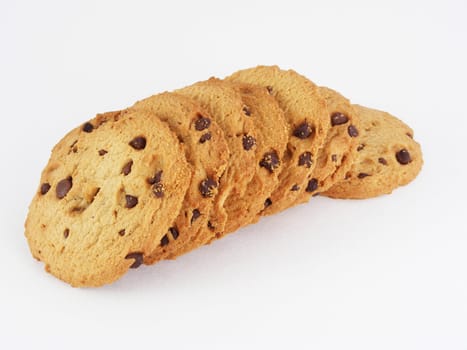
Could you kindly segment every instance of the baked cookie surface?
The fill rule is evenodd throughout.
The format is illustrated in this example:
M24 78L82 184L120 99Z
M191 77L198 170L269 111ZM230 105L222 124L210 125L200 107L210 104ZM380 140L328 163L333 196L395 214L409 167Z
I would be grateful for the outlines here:
M165 124L149 113L128 111L102 114L70 132L54 147L49 161L42 173L39 188L30 206L25 226L25 234L33 256L44 263L47 271L73 286L98 286L115 281L129 269L140 266L145 256L154 250L178 214L191 177L191 169L186 161L182 147L176 137Z
M359 145L357 147L357 156L351 168L347 172L344 180L333 185L330 189L323 193L326 197L363 199L391 193L395 188L407 184L417 176L421 169L423 162L420 145L413 138L413 130L400 120L388 113L357 105L353 106L358 115L360 125L359 129L360 135Z
M324 99L319 93L317 86L308 79L292 70L282 70L275 66L260 66L239 71L226 78L226 80L254 84L267 88L271 95L275 97L284 113L285 118L289 125L289 131L287 148L282 161L283 167L279 177L280 183L277 188L265 202L265 208L261 215L270 215L285 209L295 204L302 195L309 199L313 191L309 191L310 187L310 181L313 182L312 174L316 165L319 150L324 142L330 126Z
M151 264L163 259L170 259L187 252L209 239L212 235L212 231L208 226L215 196L207 196L203 194L201 185L210 179L218 183L225 170L229 157L228 147L223 132L207 111L203 110L200 105L190 98L174 93L162 93L137 102L131 109L149 111L153 113L161 120L166 122L184 146L187 161L193 167L193 175L185 196L181 210L173 225L162 239L160 244L152 254L145 256L144 263Z

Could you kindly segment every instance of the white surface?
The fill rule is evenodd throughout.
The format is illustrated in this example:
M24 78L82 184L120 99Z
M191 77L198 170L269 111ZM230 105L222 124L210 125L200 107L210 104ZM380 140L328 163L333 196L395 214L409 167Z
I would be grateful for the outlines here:
M363 1L276 2L271 0L261 3L254 1L217 2L139 1L124 2L2 1L0 7L1 184L0 219L0 338L5 348L51 349L55 348L244 349L467 349L467 325L466 122L467 5L465 1L389 1L382 3ZM213 75L222 77L238 69L258 64L276 64L297 70L320 84L335 88L355 102L391 112L411 125L424 150L425 166L416 181L392 195L365 201L338 201L321 198L270 218L177 260L135 270L113 285L93 290L73 289L45 273L41 264L31 258L22 231L28 205L53 145L70 129L99 112L123 108L138 99L160 91L173 89Z

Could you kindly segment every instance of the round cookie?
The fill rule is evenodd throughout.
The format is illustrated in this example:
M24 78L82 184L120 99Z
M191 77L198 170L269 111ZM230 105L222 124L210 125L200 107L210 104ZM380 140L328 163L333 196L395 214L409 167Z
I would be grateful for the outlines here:
M288 135L288 124L285 119L284 114L274 97L271 96L266 88L244 83L224 82L238 91L244 104L245 113L253 121L256 132L256 168L255 173L245 192L231 195L226 202L226 206L234 219L229 219L226 225L226 232L232 232L246 225L257 221L260 213L264 208L264 203L279 183L278 175L282 168L281 160L287 145Z
M42 173L39 188L30 206L25 226L25 234L33 256L44 263L47 271L62 280L76 287L100 286L115 281L130 268L141 266L145 255L153 251L179 212L191 175L191 170L185 158L182 146L166 124L150 113L130 111L101 114L94 119L71 131L54 147L49 161Z
M208 112L222 129L231 155L226 169L218 184L214 179L211 184L204 186L206 196L214 196L216 186L218 191L214 199L214 207L211 215L214 219L208 223L213 232L212 237L222 237L225 233L225 227L227 220L236 220L235 212L231 212L227 204L230 196L244 193L255 173L256 167L256 134L253 122L246 111L240 94L233 88L218 79L212 78L206 81L200 82L176 91L176 92L194 99Z
M357 105L353 105L359 117L360 142L357 148L357 157L350 170L346 173L345 180L334 185L327 191L322 194L326 196L336 198L344 198L363 199L391 193L395 188L407 184L415 178L421 169L423 163L420 145L413 138L413 132L411 128L395 117L387 113Z
M324 99L319 94L318 87L306 78L292 70L284 71L275 66L260 66L239 71L226 78L226 80L256 84L267 88L276 99L283 111L290 128L289 131L287 149L282 160L283 168L279 176L280 184L270 197L266 199L262 215L274 214L295 204L301 194L304 193L307 198L311 197L310 186L315 181L312 176L319 150L322 146L330 126Z
M164 259L170 259L187 252L209 239L212 235L212 231L208 227L209 216L214 202L214 196L204 196L200 190L200 185L208 179L213 179L217 184L224 172L229 158L228 148L223 132L207 111L203 110L200 105L193 100L179 94L166 92L161 94L155 95L137 102L131 109L149 111L153 113L161 120L167 123L170 128L184 145L187 161L193 166L193 175L184 199L181 211L167 234L162 237L160 244L150 255L144 257L145 264L151 264Z
M334 90L324 87L319 87L319 91L321 95L326 101L328 116L331 127L327 135L323 146L319 151L315 169L314 169L312 177L315 181L311 182L309 190L312 195L325 191L334 184L343 180L347 171L349 170L357 156L356 150L359 143L358 131L359 123L357 114L354 109L349 100L344 97ZM297 203L305 202L310 198L302 194L297 201Z

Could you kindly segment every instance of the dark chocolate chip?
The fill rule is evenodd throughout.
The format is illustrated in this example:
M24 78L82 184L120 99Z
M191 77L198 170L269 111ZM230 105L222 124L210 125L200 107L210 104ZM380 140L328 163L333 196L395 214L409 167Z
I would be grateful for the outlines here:
M349 119L345 114L338 112L331 114L331 124L332 126L341 125L347 123Z
M266 208L270 206L271 204L272 206L272 200L269 198L268 197L265 201L264 206Z
M99 156L102 156L108 153L106 150L102 149L98 151Z
M265 153L262 159L259 163L260 166L265 168L271 173L280 166L280 161L278 156L276 152L272 151L270 152Z
M118 232L118 233L120 236L124 236L126 232L126 231L127 230L123 229Z
M65 179L64 179L59 182L58 183L56 187L56 194L57 198L61 199L64 198L72 187L72 177L70 176Z
M203 197L212 197L214 194L214 189L216 189L218 185L217 182L212 179L208 177L200 182L199 189Z
M334 154L330 156L332 157L331 158L332 162L337 162L337 156L338 155Z
M164 196L164 186L161 182L154 184L152 188L153 194L154 194L156 198L163 198Z
M137 150L141 150L145 148L146 146L146 138L141 136L137 136L139 137L136 137L132 140L129 143L130 146Z
M360 173L356 176L360 179L362 179L366 177L371 176L370 174L364 173Z
M165 235L164 235L160 241L160 245L163 246L165 246L169 244L169 239L167 234Z
M297 191L301 188L296 184L292 186L291 191Z
M297 127L296 127L293 133L294 136L301 139L305 139L311 136L313 132L313 130L311 126L306 122L304 122Z
M175 227L171 227L170 229L169 227L169 230L174 240L176 240L179 236L179 232Z
M138 198L134 196L130 195L125 195L126 204L126 208L134 208L138 203Z
M388 164L386 159L381 157L379 159L378 157L378 162L381 164L386 165Z
M198 209L194 209L192 212L191 224L199 218L201 214L199 210Z
M122 171L121 171L124 176L126 176L130 173L132 169L133 161L131 160L125 164L122 169Z
M70 229L66 228L63 233L65 239L68 238L69 234L69 230Z
M215 228L211 222L209 220L207 223L207 227L211 230L215 230Z
M201 131L206 129L210 127L211 121L209 118L204 117L200 115L198 115L198 119L195 122L195 128L197 131Z
M365 145L366 144L361 144L357 147L357 151L360 151L364 149Z
M398 162L402 165L406 165L411 162L411 158L410 154L406 149L402 149L396 153L396 158Z
M243 148L246 150L250 150L256 143L256 141L254 137L248 135L244 135L242 141L243 144Z
M306 192L314 192L318 187L318 183L317 179L313 178L308 183L306 188Z
M310 168L313 162L312 161L311 156L312 156L310 152L303 152L299 157L298 165L300 166L304 166L308 168Z
M251 116L251 111L249 107L245 105L243 108L243 111L246 116Z
M163 171L161 170L157 172L156 172L155 176L152 178L147 179L147 182L152 185L161 182L162 178Z
M134 259L134 261L130 268L137 268L142 265L143 261L143 253L139 252L132 252L134 253L130 253L125 256L125 259Z
M272 94L273 92L273 87L271 86L266 86L266 88L269 94Z
M40 192L43 196L44 195L48 192L51 187L49 183L43 183L40 188Z
M211 140L211 134L212 133L208 132L204 134L200 137L199 141L200 143L204 143L209 140Z
M350 125L348 128L348 133L350 137L356 137L358 136L358 132L357 128L353 125Z
M93 131L94 127L91 123L87 122L84 125L83 123L82 129L84 132L89 133Z

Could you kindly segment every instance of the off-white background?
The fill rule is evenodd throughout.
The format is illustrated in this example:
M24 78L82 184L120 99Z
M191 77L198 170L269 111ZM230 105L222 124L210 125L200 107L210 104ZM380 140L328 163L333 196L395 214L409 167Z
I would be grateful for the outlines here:
M206 2L143 1L1 1L0 10L0 180L0 338L2 348L59 349L121 348L129 349L467 349L467 215L466 118L467 6L465 1L263 1ZM177 88L213 75L222 77L238 69L258 64L274 64L298 70L319 84L335 88L355 102L389 111L411 124L424 150L425 166L416 181L388 196L366 201L342 201L320 198L270 218L177 260L135 270L113 285L94 290L74 289L45 273L41 264L31 258L22 232L28 204L38 186L40 172L48 158L50 149L64 133L99 112L123 108L150 94Z

